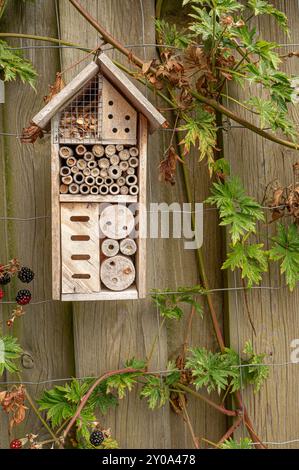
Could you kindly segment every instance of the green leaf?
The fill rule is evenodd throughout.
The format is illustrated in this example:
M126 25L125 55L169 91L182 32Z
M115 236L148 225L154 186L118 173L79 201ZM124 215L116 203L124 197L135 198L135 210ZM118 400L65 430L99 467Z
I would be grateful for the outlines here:
M185 154L189 153L192 145L199 148L199 161L203 160L206 157L210 165L214 162L214 151L216 147L217 139L217 129L215 119L215 114L207 111L199 105L196 109L196 116L194 118L189 115L184 115L185 122L186 123L179 128L179 130L187 133L180 144L184 144L184 152Z
M240 438L239 441L235 439L231 438L229 438L222 443L220 447L223 449L254 449L253 442L250 438Z
M10 373L18 372L18 368L15 362L17 360L21 357L22 349L18 343L16 338L12 336L0 336L0 375L2 375L6 369Z
M282 274L285 274L287 284L292 292L299 280L299 239L298 228L294 223L288 227L280 224L278 226L278 233L276 237L273 237L273 245L269 252L270 259L277 261L281 261L280 270Z
M107 379L107 393L111 392L114 388L117 391L119 399L123 399L125 396L127 391L130 393L137 382L136 379L140 373L127 373L125 374L119 374L112 376Z
M228 253L226 261L222 264L222 269L230 269L233 271L238 268L241 269L242 275L242 279L247 279L248 283L248 287L252 287L254 284L258 284L262 278L262 274L268 270L267 257L267 252L263 248L264 244L244 244L238 241L235 245L231 245L231 251Z
M155 24L156 30L163 44L170 46L173 46L179 48L186 48L189 44L191 40L188 36L185 31L179 32L175 24L170 24L163 19L156 19Z
M265 14L273 16L278 23L284 31L288 32L288 21L287 17L284 13L277 9L271 4L268 1L264 0L249 0L247 5L253 10L255 16L261 15Z
M220 225L226 226L230 226L229 231L231 235L233 245L237 243L246 232L251 232L255 233L256 229L256 221L265 219L260 205L250 197L246 195L239 179L235 177L231 177L231 178L222 183L213 183L213 186L211 190L212 195L205 201L210 204L215 204L219 210L221 221Z
M15 80L18 78L24 83L29 83L34 89L34 85L37 75L37 73L30 62L23 58L21 54L14 51L10 50L9 45L4 41L0 41L0 73L2 73L5 81Z
M144 360L140 360L136 359L134 357L126 361L125 366L125 367L129 368L138 369L145 369L146 367L146 363Z

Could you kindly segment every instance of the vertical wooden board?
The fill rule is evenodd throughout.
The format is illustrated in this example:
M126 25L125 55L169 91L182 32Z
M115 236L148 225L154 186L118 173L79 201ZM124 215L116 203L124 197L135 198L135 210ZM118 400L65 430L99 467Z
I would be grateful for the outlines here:
M95 203L61 203L61 259L62 293L91 293L100 291L100 279L99 275L100 269L99 219L99 206ZM89 237L85 241L83 237ZM82 259L85 257L90 257L87 259Z
M244 295L241 291L229 294L229 304L230 340L233 347L241 352L246 340L251 339L257 352L264 352L268 353L267 362L271 364L270 376L262 390L255 395L251 388L243 392L244 401L258 433L263 440L269 443L269 448L299 448L299 442L288 442L299 438L299 425L296 411L299 405L298 389L299 381L296 364L282 365L291 360L291 340L299 338L298 309L299 292L297 287L292 294L285 287L285 279L271 262L269 273L264 276L262 283L265 289L248 291L247 296L250 311L258 336L253 335L246 312ZM292 164L299 160L299 153L267 141L247 130L237 128L228 132L225 138L226 144L225 152L230 158L233 174L239 174L247 192L261 202L263 198L266 185L272 181L277 180L284 186L293 183ZM290 38L283 34L273 19L263 18L253 23L266 39L282 44L299 42L299 3L276 0L273 4L288 15L291 34ZM272 244L266 240L275 234L274 224L262 224L258 230L264 235L258 239L267 247ZM285 68L287 72L299 76L299 61L287 60ZM232 96L241 101L248 99L248 91L246 87L245 93L237 89L231 89ZM230 287L241 287L238 276L231 275L230 280ZM235 111L249 120L253 120L252 114L245 113L235 106ZM298 123L298 107L291 109L292 118ZM278 49L278 52L284 54L297 48L291 47ZM250 94L260 96L260 91L252 87ZM246 435L246 431L241 428L237 435ZM265 210L267 220L271 220L271 214Z
M51 225L52 241L51 239L52 247L52 296L53 300L59 300L61 292L61 250L60 227L60 205L59 201L60 187L60 178L59 174L60 168L59 147L58 138L58 130L59 116L52 119L51 128L52 135L51 139Z
M137 113L133 107L129 103L113 86L107 79L103 78L102 99L102 122L101 139L104 141L115 141L115 142L128 140L136 142L137 122Z
M138 144L139 148L139 167L138 171L139 187L139 199L138 222L139 229L138 240L138 249L136 257L136 266L137 274L136 279L139 298L146 298L146 271L145 267L147 263L146 252L146 235L147 215L146 217L147 205L146 193L147 191L147 157L148 147L147 143L148 137L148 130L147 121L143 115L139 114Z
M26 354L21 361L21 372L24 382L34 382L26 386L33 397L38 397L45 385L35 386L35 382L73 376L74 369L71 305L51 301L51 186L50 182L51 168L51 143L49 137L32 145L22 145L15 136L7 136L3 139L4 147L0 157L3 165L4 188L1 192L1 208L3 203L2 198L6 197L4 216L27 219L4 221L0 225L7 228L7 245L1 241L1 262L16 256L26 266L32 267L35 272L35 280L28 286L33 294L32 304L27 306L25 316L15 322L13 333L19 337L21 345ZM27 125L32 117L43 105L43 97L48 91L48 84L53 83L55 79L55 74L59 69L58 50L46 48L24 51L25 56L31 60L38 72L37 93L27 85L18 82L6 84L6 102L1 108L3 119L2 132L20 134L23 127ZM9 2L5 15L1 19L1 31L43 35L57 37L57 30L55 14L55 2L51 0L38 0L34 2ZM40 438L45 437L45 432L36 417L29 408L24 425L18 426L17 436L24 436L26 431L38 433ZM6 290L8 299L14 300L17 291L25 286L16 281ZM43 45L34 41L22 40L22 46ZM20 46L20 39L7 41L15 47ZM5 321L11 313L13 306L9 305L4 317ZM5 334L12 333L7 330L4 325ZM6 442L1 439L1 448ZM0 419L4 419L2 411Z
M183 240L152 239L147 241L147 299L139 302L102 302L76 305L74 316L77 374L98 374L124 364L126 358L134 356L140 358L148 354L161 321L157 310L150 301L149 291L153 288L174 287L198 284L197 264L194 250L184 250ZM103 425L111 427L122 447L153 448L176 448L193 447L187 425L176 415L166 407L153 412L149 411L144 401L140 401L134 390L126 399L121 401L120 406L102 419ZM91 0L81 2L113 34L125 43L153 43L155 39L153 19L154 15L154 0L142 1L144 11L144 38L142 34L142 18L139 0L126 0L121 3L117 0L98 1L97 9ZM159 130L149 139L147 196L149 202L182 202L186 200L184 187L179 176L176 186L170 187L158 181L158 167L164 151L169 144L169 133ZM151 364L152 368L164 370L168 358L175 359L180 352L188 321L187 317L180 322L171 322L160 331L157 351ZM225 418L197 400L189 399L189 410L195 429L196 435L216 441L225 431ZM221 254L216 218L210 214L205 223L205 241L204 250L209 269L209 279L212 287L220 287L222 283L220 270L216 272ZM87 39L87 45L93 48L96 42L96 34L67 3L63 2L60 7L62 35L68 40L79 42L83 33ZM216 349L206 304L204 318L195 317L192 333L192 346L200 345ZM191 168L193 193L197 202L201 202L207 195L210 182L206 166L199 166L195 154ZM78 51L63 50L64 66L71 64L82 55ZM221 316L222 310L222 296L215 295L217 310ZM145 61L156 55L155 49L146 47ZM118 52L113 52L113 59L125 61ZM158 104L155 97L149 94L152 103ZM144 52L141 47L139 54L143 57Z

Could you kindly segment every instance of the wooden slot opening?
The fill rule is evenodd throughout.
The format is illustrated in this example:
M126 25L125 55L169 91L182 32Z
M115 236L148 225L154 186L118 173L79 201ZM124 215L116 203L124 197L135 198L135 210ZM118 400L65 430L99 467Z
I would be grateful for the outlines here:
M71 238L72 241L88 241L90 240L90 236L86 235L72 235Z
M77 255L72 255L71 258L73 260L88 260L90 259L90 255L86 254L75 254Z
M91 219L90 218L89 216L71 216L70 219L71 221L78 222L87 222Z
M73 273L72 278L77 279L90 279L91 275L90 277L90 274L74 274Z

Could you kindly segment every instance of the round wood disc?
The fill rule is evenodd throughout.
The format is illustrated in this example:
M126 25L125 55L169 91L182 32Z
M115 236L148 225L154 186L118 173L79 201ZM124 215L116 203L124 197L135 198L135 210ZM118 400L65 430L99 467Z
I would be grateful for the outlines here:
M105 208L102 212L100 218L100 228L104 235L108 238L117 240L122 239L128 236L132 231L134 227L134 217L131 211L127 207L120 205L112 205Z
M102 262L101 269L101 280L106 287L111 290L116 291L121 291L127 288L134 282L135 278L135 268L131 260L124 256L118 255L105 260Z

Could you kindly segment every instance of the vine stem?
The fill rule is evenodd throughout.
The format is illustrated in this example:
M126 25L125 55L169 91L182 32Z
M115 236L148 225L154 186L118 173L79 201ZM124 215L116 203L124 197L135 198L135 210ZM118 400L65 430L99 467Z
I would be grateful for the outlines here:
M156 334L151 347L150 352L147 358L147 368L151 360L154 353L155 347L161 332L165 322L166 318L167 317L164 317L159 327L157 334Z
M185 419L186 422L193 441L194 445L196 449L199 449L199 443L198 439L195 434L187 409L185 398L183 394L181 392L179 395L181 404L182 406Z
M223 414L227 416L237 416L237 411L233 410L229 410L224 407L225 406L219 405L210 399L192 389L184 384L179 383L177 384L176 385L176 389L177 388L184 391L189 393L195 397L203 401Z
M97 386L102 382L106 380L110 377L115 375L119 375L127 373L135 373L146 372L142 369L128 368L114 370L108 372L96 379L92 386L91 386L87 392L83 397L75 413L71 419L65 430L62 435L64 441L76 421L91 395Z

